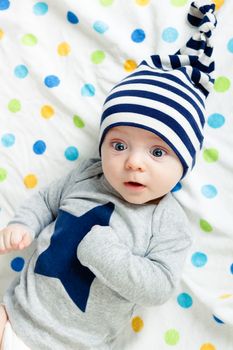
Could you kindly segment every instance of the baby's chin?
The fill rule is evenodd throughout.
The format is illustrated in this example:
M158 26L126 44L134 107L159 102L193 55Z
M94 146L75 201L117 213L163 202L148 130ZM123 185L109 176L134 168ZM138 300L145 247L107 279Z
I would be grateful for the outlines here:
M129 203L131 204L138 205L150 204L158 200L156 199L145 199L138 197L135 196L135 197L123 196L124 200Z
M140 196L136 196L132 198L131 196L122 196L125 201L131 204L137 205L141 205L152 204L157 205L160 201L165 195L162 195L162 196L154 198L140 198Z

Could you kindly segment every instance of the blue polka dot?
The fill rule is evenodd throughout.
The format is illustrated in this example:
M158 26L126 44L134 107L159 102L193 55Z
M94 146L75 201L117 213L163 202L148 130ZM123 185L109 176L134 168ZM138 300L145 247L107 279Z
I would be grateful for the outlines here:
M187 308L186 309L191 307L193 303L192 297L188 294L186 293L182 293L178 295L177 300L178 304L183 308Z
M225 117L223 115L216 113L213 114L208 117L208 121L207 121L209 126L216 129L217 128L219 128L223 126L225 122Z
M21 257L18 257L14 258L11 262L11 267L14 271L18 272L22 271L22 270L24 266L25 260Z
M233 274L233 263L230 268L231 273Z
M96 21L93 25L93 29L100 34L102 34L106 32L109 28L109 26L104 22L100 21Z
M180 190L181 190L182 186L182 185L180 182L176 184L171 191L172 192L176 192Z
M45 152L46 148L46 144L43 140L39 140L35 142L33 146L33 149L34 153L38 154L39 155L43 154Z
M47 3L43 2L40 2L36 3L33 7L33 11L35 15L39 16L44 15L46 14L48 10L48 6Z
M171 27L169 27L165 29L164 30L162 34L162 39L166 42L171 43L176 41L178 37L178 33L176 29Z
M7 10L10 6L10 1L6 0L0 0L0 10Z
M233 53L233 38L232 38L228 41L227 48L230 53Z
M49 75L51 76L47 76L44 80L44 84L49 88L52 88L58 86L60 84L60 80L57 76L53 75Z
M68 22L73 23L71 24L75 24L79 23L79 19L78 18L73 12L69 11L67 13L67 18Z
M26 66L24 65L19 65L15 67L14 72L14 73L16 77L21 79L25 78L28 74L28 70Z
M208 184L210 185L206 185L202 186L201 191L202 193L206 198L211 199L215 197L218 193L216 187L212 185Z
M15 136L13 134L7 133L9 134L4 134L1 139L1 141L4 147L11 147L15 142Z
M140 29L137 29L133 31L131 35L132 42L133 41L137 43L142 43L140 42L144 41L146 35L145 34L144 30Z
M91 97L95 95L95 87L91 84L86 84L82 87L81 91L81 95L84 96L86 96Z
M71 146L66 149L64 154L66 159L70 161L74 161L79 157L79 153L77 148L73 146Z
M207 255L201 252L197 252L193 254L191 258L192 264L196 267L203 267L207 262Z
M224 324L224 322L214 315L213 316L214 320L218 323L220 324Z

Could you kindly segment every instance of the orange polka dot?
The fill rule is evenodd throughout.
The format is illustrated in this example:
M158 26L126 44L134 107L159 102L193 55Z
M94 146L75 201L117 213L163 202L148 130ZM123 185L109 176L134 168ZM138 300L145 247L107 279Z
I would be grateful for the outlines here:
M63 42L59 44L57 50L59 55L62 56L66 56L70 53L71 49L70 45L68 43L64 42Z
M133 318L131 323L132 327L132 328L134 331L135 332L140 332L144 326L144 323L142 319L138 316L137 316Z
M225 299L229 298L233 296L232 294L224 294L218 297L221 299Z
M33 174L27 174L29 175L25 176L23 181L25 186L27 187L25 188L31 189L35 187L36 187L36 186L38 182L38 181L37 177Z
M213 0L214 4L215 2L216 10L217 10L223 5L225 0Z
M136 3L141 6L144 6L149 4L150 0L135 0Z
M51 118L54 114L54 110L52 106L48 105L44 105L43 107L42 105L41 112L42 118L43 116L46 120L47 119Z
M1 40L4 36L4 32L0 27L0 38Z
M209 343L205 343L207 344L203 344L200 349L201 350L216 350L215 346Z
M137 65L138 64L134 61L136 60L134 60L129 59L125 61L124 64L124 69L128 72L130 72L136 69Z

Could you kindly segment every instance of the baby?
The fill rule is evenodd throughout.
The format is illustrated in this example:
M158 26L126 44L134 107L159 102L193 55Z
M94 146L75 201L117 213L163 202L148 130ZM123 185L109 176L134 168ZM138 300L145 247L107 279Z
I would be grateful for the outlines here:
M203 141L204 101L213 83L209 74L215 69L211 60L212 49L209 39L216 22L213 3L193 2L191 6L189 21L199 27L199 32L177 53L168 57L151 56L147 61L143 61L136 70L113 88L105 101L100 128L99 157L84 161L65 177L56 181L30 198L29 202L22 206L6 228L0 231L0 254L26 248L36 238L36 247L20 276L10 286L0 307L0 340L3 349L62 350L88 350L92 349L107 350L112 348L114 340L129 320L136 305L150 306L162 304L170 298L180 278L191 240L189 226L184 212L171 193L173 188L193 167Z

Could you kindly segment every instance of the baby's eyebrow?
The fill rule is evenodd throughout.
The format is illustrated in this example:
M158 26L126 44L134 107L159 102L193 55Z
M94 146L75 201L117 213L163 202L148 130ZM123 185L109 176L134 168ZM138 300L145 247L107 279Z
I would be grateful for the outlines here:
M161 144L166 145L168 146L166 142L158 136L156 135L148 137L148 140L155 143L156 144Z
M121 128L114 127L114 128L109 130L109 133L115 134L113 133L122 134L128 134L129 132L128 131Z
M155 138L157 139L152 139L152 143L154 141L156 143L167 145L167 143L163 140L159 138Z
M114 131L110 132L112 131L109 131L109 137L112 138L119 138L126 137L127 134L123 132L115 130Z

